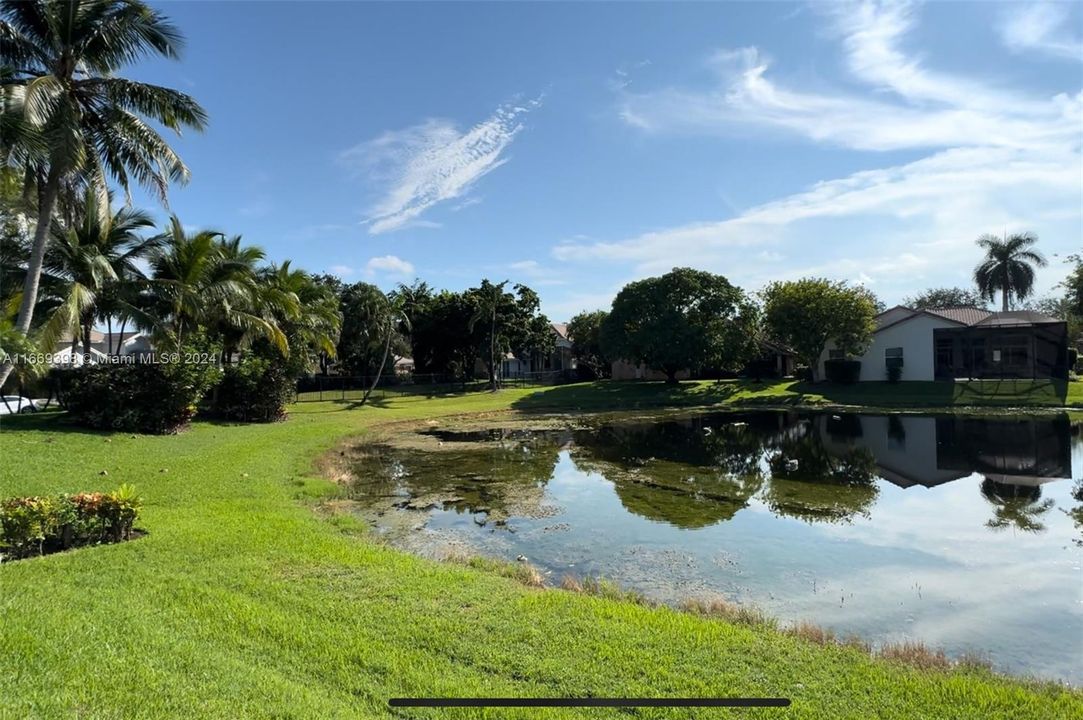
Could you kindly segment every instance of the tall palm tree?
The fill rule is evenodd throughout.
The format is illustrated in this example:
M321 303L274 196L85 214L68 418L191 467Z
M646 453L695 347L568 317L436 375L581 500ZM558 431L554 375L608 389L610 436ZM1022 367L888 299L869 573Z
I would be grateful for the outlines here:
M504 289L508 282L507 280L494 284L485 279L479 289L479 301L477 309L468 324L468 331L473 332L476 324L481 321L489 321L489 357L488 368L490 389L494 391L498 388L497 367L497 350L498 346L497 331L497 318L500 305L504 297Z
M1031 295L1035 279L1035 267L1044 267L1047 263L1043 255L1033 248L1039 238L1030 232L1002 237L986 234L978 238L977 244L986 251L986 258L974 269L974 280L982 296L990 301L994 301L996 292L1002 292L1002 309L1006 312L1010 309L1012 299L1021 300Z
M184 163L146 118L178 133L186 126L200 131L206 124L206 112L189 96L172 89L129 80L117 75L125 66L152 54L176 60L183 44L182 36L166 17L137 0L0 0L0 89L20 104L23 124L4 122L5 132L14 127L20 137L38 137L46 142L43 151L22 153L28 188L32 181L38 193L37 220L15 329L25 335L31 327L52 219L61 187L80 174L102 185L108 174L128 193L131 179L157 193L164 202L169 182L186 182L190 173ZM11 370L6 363L0 371L0 385Z
M122 285L147 280L137 262L161 244L161 236L142 237L139 230L154 227L153 219L143 211L125 207L113 213L108 193L97 193L91 185L77 211L80 215L78 223L66 230L54 223L53 240L44 262L46 274L63 284L64 290L59 307L52 313L42 331L41 346L51 351L62 332L71 332L73 336L81 336L83 352L89 354L91 349L90 332L95 320L105 320L117 315L145 317L143 313L129 301L130 295Z

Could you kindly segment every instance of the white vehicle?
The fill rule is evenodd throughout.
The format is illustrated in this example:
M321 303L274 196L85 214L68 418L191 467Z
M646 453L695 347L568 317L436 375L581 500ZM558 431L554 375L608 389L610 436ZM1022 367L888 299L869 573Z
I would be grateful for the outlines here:
M36 401L20 396L3 396L0 400L0 415L31 412L40 409Z

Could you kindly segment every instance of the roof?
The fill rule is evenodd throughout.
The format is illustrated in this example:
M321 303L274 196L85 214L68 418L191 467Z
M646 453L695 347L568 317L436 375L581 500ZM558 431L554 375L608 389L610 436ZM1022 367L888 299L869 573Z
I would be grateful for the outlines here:
M1001 312L992 311L972 306L962 306L933 309L914 309L903 306L896 306L876 316L876 332L892 327L922 315L929 316L949 321L965 327L1028 327L1041 324L1058 323L1065 321L1038 312L1025 310Z
M562 338L566 340L570 338L568 336L567 325L563 323L558 323L552 322L551 325L555 332Z
M947 308L929 309L928 312L966 325L974 325L989 317L993 313L984 309L972 306L960 306Z
M94 329L90 329L90 340L92 344L103 344L111 341L115 345L119 337L121 342L125 342L138 335L142 334L140 330L127 331L123 333L117 332L111 333L107 333ZM71 343L72 339L71 333L65 333L59 341L61 343ZM80 342L82 341L81 334L76 339Z
M1065 322L1064 321L1035 311L1027 311L1022 311L995 312L976 324L983 327L992 326L1028 326L1042 324Z

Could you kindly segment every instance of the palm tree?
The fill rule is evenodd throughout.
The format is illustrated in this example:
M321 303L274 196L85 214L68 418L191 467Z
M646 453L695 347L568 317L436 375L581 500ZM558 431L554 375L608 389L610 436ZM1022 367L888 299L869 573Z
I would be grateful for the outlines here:
M489 343L490 347L488 367L490 389L494 391L498 388L497 371L497 347L498 343L496 330L498 310L504 295L504 287L508 284L507 280L492 285L486 278L482 283L479 293L479 301L477 309L468 324L468 331L472 333L477 322L484 320L488 320L490 326L489 331Z
M165 17L139 0L0 0L0 90L12 100L6 106L21 108L22 116L3 121L4 132L26 139L16 156L26 175L26 188L37 188L37 220L15 329L26 336L31 326L51 224L61 188L81 175L102 186L108 174L128 193L131 179L157 193L164 202L169 182L187 182L189 169L145 117L179 133L184 126L200 130L206 125L206 113L190 96L171 89L130 80L117 75L125 66L150 54L177 59L183 43L180 33ZM0 385L11 370L7 363L0 371ZM33 152L33 137L44 141L38 152Z
M281 328L282 322L296 319L300 314L301 308L297 296L288 289L263 277L259 265L266 257L264 250L258 246L242 244L242 237L237 235L219 242L216 274L222 278L229 277L236 287L237 293L219 296L204 310L205 316L203 322L210 331L222 340L222 358L224 363L231 364L233 355L247 347L257 338L266 338L278 346L283 355L288 355L288 342Z
M385 340L382 358L372 382L365 391L359 404L363 406L367 401L371 393L375 390L385 368L394 337L403 328L408 331L410 326L409 319L404 310L405 302L403 297L395 293L383 296L387 306L384 313L385 327Z
M330 286L317 282L309 273L292 268L289 260L279 265L272 265L259 271L260 284L274 292L268 296L275 298L279 316L276 320L290 342L291 354L300 352L321 353L328 357L334 358L342 320L338 296ZM293 299L293 306L287 301Z
M138 233L141 229L154 227L153 220L146 212L126 207L112 214L109 194L96 192L90 186L78 210L80 222L64 231L54 222L52 244L44 262L46 273L64 287L59 307L52 313L42 332L41 345L51 350L62 333L71 332L73 336L81 336L84 354L91 351L90 331L95 320L106 320L116 316L147 318L130 300L131 294L122 286L147 280L137 263L161 243L161 236L145 238Z
M150 254L153 293L159 306L159 314L168 324L167 340L179 346L200 328L219 336L225 343L236 342L238 346L247 339L263 337L271 341L285 356L289 353L288 343L280 328L256 302L258 287L255 263L264 256L258 248L248 249L241 247L239 238L225 240L220 232L205 230L188 234L179 218L173 215L160 247Z
M1044 267L1047 263L1043 255L1033 248L1039 238L1030 232L1002 237L986 234L978 238L977 244L986 251L986 258L974 269L974 280L983 298L993 301L997 291L1002 292L1002 310L1009 311L1012 299L1021 300L1031 295L1035 279L1035 267Z

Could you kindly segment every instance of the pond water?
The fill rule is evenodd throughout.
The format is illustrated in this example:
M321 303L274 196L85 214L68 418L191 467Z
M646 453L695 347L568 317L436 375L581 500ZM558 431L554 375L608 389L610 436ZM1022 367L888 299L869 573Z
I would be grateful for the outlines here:
M354 494L376 526L392 543L419 553L437 555L455 547L512 560L523 555L557 584L565 574L608 578L664 602L712 594L755 605L782 621L807 620L875 643L920 640L954 655L977 652L1003 671L1083 683L1083 498L1080 484L1083 444L1067 417L989 417L756 412L709 414L655 422L615 422L574 430L454 432L428 431L439 451L371 446L355 468Z

